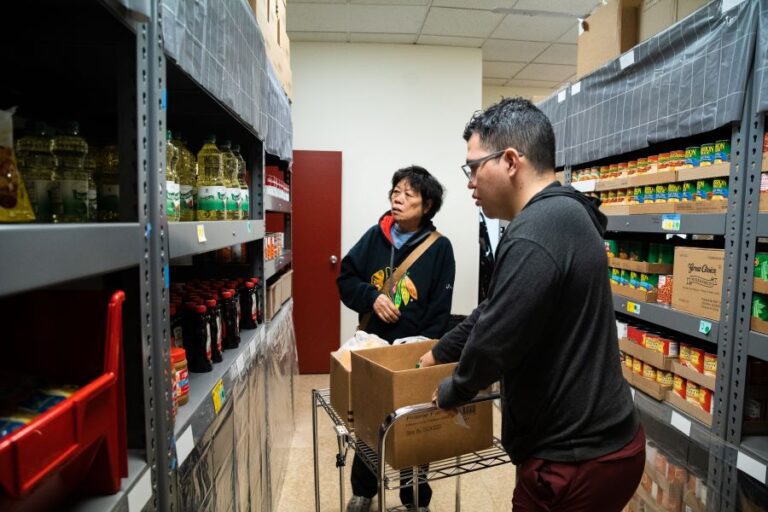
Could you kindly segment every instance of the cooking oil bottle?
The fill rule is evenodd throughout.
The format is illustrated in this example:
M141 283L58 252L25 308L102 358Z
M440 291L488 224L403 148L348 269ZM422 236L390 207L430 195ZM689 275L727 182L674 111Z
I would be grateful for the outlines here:
M119 154L117 146L111 145L102 149L101 158L100 172L97 176L97 192L98 220L101 222L113 222L119 220L120 214L119 210L120 200L119 169Z
M198 173L197 208L197 221L205 221L226 220L225 199L227 188L224 180L222 155L216 145L216 138L213 134L206 138L203 146L197 156Z
M33 124L30 134L17 141L16 150L19 168L22 174L37 222L60 222L63 208L62 202L59 178L56 169L56 159L52 152L53 142L45 122L38 122Z
M239 210L240 206L240 188L237 175L239 164L237 159L232 151L230 141L225 141L221 146L224 169L224 177L227 188L227 193L225 205L227 220L240 220Z
M238 161L238 180L240 188L240 218L243 220L249 220L249 201L250 203L249 190L246 178L246 163L240 151L239 145L233 146L233 151Z
M195 204L197 181L195 169L196 165L194 155L190 152L182 138L181 134L177 133L176 137L172 141L179 151L179 160L177 164L177 174L179 182L180 194L180 221L193 221L196 219Z
M90 146L85 159L84 167L88 173L87 211L87 218L88 222L96 222L98 219L98 213L96 175L101 173L102 153L101 148Z
M57 171L60 176L60 187L63 206L62 222L86 222L88 218L88 197L89 173L85 168L85 159L88 152L88 144L79 134L79 123L70 121L61 132L54 138L52 151L57 160Z
M166 216L168 222L178 222L180 219L180 189L179 182L176 170L179 157L179 150L171 143L172 134L169 129L166 134Z

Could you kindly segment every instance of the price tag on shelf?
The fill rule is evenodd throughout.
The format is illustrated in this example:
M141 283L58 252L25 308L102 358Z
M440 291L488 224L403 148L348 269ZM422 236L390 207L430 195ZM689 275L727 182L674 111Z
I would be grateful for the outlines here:
M581 87L581 82L579 81L572 85L571 88L570 93L571 91L571 96L574 96L580 93Z
M629 301L628 300L626 306L626 310L628 313L632 313L636 315L640 315L640 304Z
M198 224L196 229L198 242L203 243L207 241L204 224Z
M698 329L700 333L705 335L709 335L712 329L712 323L708 321L702 320L701 320L699 325L699 329Z
M626 53L620 57L620 66L622 70L635 63L634 50L631 50Z
M765 485L766 479L766 465L739 451L737 457L737 467L738 469L756 479Z
M194 448L194 442L192 428L190 425L176 441L177 467L181 467L191 452Z
M239 355L236 361L238 376L242 375L243 372L245 368L245 354L244 352Z
M211 392L214 408L216 415L218 415L226 398L226 393L224 388L223 381L219 379Z
M147 469L144 473L133 487L128 493L127 499L129 512L139 512L144 509L144 508L152 496L152 487L151 470Z
M256 354L256 341L255 337L249 342L249 346L250 354L251 358L254 358Z
M246 223L248 233L252 233L252 226L251 221L247 221L247 225Z
M663 231L679 231L681 228L681 218L680 214L666 214L662 216L662 222L661 226Z
M566 97L566 90L564 89L558 93L557 100L558 98L558 103L561 103L565 101Z
M674 411L672 411L670 423L674 427L686 435L690 437L691 421Z

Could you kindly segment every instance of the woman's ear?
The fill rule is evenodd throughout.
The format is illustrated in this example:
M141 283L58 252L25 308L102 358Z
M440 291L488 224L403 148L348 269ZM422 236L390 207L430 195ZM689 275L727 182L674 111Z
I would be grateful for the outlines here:
M426 215L431 209L433 205L433 201L431 200L429 200L425 202L423 206L423 214Z

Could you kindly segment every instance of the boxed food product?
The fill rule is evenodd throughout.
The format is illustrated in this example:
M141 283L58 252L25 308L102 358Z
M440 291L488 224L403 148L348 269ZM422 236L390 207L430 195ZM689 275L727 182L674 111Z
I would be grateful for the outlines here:
M656 375L656 382L660 385L666 388L672 388L674 384L674 376L672 372L663 370L657 370Z
M689 366L695 370L700 373L704 373L704 366L705 350L701 349L691 346L689 350L690 356L689 362Z
M717 357L715 354L705 353L704 360L704 369L703 374L711 376L716 376L717 368Z
M692 404L699 405L699 395L700 387L696 384L690 381L686 381L686 400Z
M701 386L698 391L698 403L701 408L708 413L711 413L711 407L713 392L710 390Z
M643 362L639 359L633 359L633 373L639 376L643 376Z
M647 363L643 363L642 370L642 376L647 379L654 381L656 381L656 368L651 365Z
M673 281L672 308L712 320L719 320L722 290L723 274L724 251L716 249L701 249L686 247L675 247Z
M675 394L676 394L684 400L685 400L687 396L687 392L686 385L687 381L682 377L678 375L674 375L673 380L673 389Z
M352 398L356 436L373 449L378 449L379 428L389 414L401 407L431 402L433 392L444 378L452 374L456 364L443 364L425 368L415 368L415 364L422 355L434 346L435 341L424 341L352 352ZM460 423L454 415L446 411L433 411L421 414L407 416L393 426L387 439L386 461L395 469L414 466L488 448L492 442L492 406L491 401L459 408L464 425Z
M658 286L657 303L667 305L671 305L672 301L673 277L672 275L658 275Z
M690 366L690 345L685 343L680 343L680 348L679 346L680 351L679 356L680 363L684 366Z

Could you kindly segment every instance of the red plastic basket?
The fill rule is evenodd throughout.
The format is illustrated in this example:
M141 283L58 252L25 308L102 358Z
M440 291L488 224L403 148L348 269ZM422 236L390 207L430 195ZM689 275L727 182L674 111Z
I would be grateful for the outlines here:
M116 291L109 299L106 317L99 314L106 298L102 292L36 292L0 303L1 315L10 314L9 363L2 363L6 368L48 378L56 382L77 384L81 387L68 399L51 408L32 422L0 441L0 511L51 510L72 494L111 494L119 491L121 477L127 476L127 445L122 347L122 305L125 299L124 291Z

